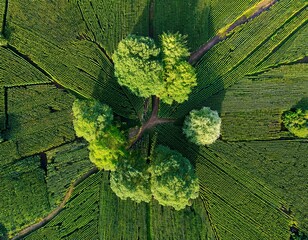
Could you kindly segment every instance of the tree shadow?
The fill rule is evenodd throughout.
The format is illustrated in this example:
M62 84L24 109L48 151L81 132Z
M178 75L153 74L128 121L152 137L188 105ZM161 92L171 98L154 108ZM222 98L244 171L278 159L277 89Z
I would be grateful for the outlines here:
M291 109L296 109L300 108L304 110L308 110L308 97L305 97L303 98L297 103L293 106L292 107Z
M8 232L4 225L1 223L0 224L0 240L8 240Z

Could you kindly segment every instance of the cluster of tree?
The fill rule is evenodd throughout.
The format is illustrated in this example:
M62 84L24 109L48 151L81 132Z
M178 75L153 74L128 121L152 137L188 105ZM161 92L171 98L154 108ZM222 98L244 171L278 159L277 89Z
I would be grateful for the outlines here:
M307 138L308 136L308 110L304 110L304 109L299 108L297 109L292 109L283 113L282 118L283 123L286 128L293 134L299 137L303 138Z
M128 87L132 92L138 96L147 98L153 95L157 96L162 101L168 104L175 102L181 103L187 100L192 88L197 85L196 73L193 67L186 61L189 55L189 52L186 46L186 37L178 33L175 34L165 33L160 36L160 42L158 47L152 38L140 36L131 35L124 39L120 42L117 49L113 55L113 59L115 66L115 74L120 85Z
M89 143L89 152L90 150L89 159L100 169L109 170L114 171L119 158L125 155L126 153L125 147L126 139L124 135L115 124L113 120L113 114L111 108L108 106L92 100L82 100L76 99L73 104L72 111L73 109L74 118L73 122L77 137L84 137Z
M111 173L111 187L118 197L122 199L130 198L137 202L150 202L153 196L162 206L171 206L178 210L184 209L187 205L191 205L191 200L197 198L199 193L199 186L198 179L191 164L187 158L183 157L180 153L165 146L160 145L156 147L152 156L151 157L151 164L146 164L146 159L138 157L136 158L133 157L122 161L119 165L117 171Z
M123 132L119 128L114 121L112 111L110 107L93 100L77 100L73 104L73 110L74 118L73 122L77 137L84 137L89 143L89 158L98 168L111 171L111 187L118 197L122 199L130 198L137 202L149 202L153 197L159 201L159 203L165 206L171 206L178 210L182 209L191 204L191 199L195 199L198 195L199 188L198 181L190 162L179 153L164 146L159 146L155 148L154 153L150 156L145 155L142 150L129 150L127 147L128 143ZM151 164L147 163L148 158L151 158Z
M189 54L186 44L186 37L178 33L174 34L165 33L160 36L160 41L158 47L152 38L131 35L121 41L113 56L116 77L120 85L128 87L137 96L148 98L152 96L152 115L140 128L137 134L130 143L126 138L124 133L114 121L112 111L108 106L95 101L88 101L76 100L73 105L74 121L74 126L77 136L83 137L89 142L90 160L100 169L111 170L111 189L122 199L129 198L137 202L149 202L153 197L161 204L165 206L173 206L177 211L191 204L191 200L197 198L199 190L198 180L190 162L178 152L161 145L152 149L150 156L141 149L132 150L132 146L140 139L145 131L159 124L170 122L173 120L158 117L159 105L160 100L167 104L184 102L196 84L196 74L194 69L187 61ZM219 136L221 121L217 112L205 107L200 110L192 110L186 119L183 128L183 132L190 141L198 145L212 144Z

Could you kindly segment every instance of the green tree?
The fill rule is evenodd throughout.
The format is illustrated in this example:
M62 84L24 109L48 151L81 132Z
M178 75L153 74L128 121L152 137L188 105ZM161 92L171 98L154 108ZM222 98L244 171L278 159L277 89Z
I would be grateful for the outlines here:
M187 61L189 54L187 46L186 37L178 33L174 34L168 33L163 33L160 39L161 49L156 46L153 39L146 37L131 35L126 38L119 43L118 47L113 56L115 67L115 76L117 77L119 84L128 87L135 95L143 97L149 97L152 95L159 97L162 101L168 104L175 102L181 103L187 100L192 88L197 85L195 70Z
M181 103L187 100L188 96L191 92L193 87L197 85L197 80L195 70L187 61L187 59L190 54L188 50L187 45L186 37L178 33L173 34L169 33L163 33L160 38L161 40L161 46L163 55L162 59L164 68L164 73L163 77L164 81L164 87L158 95L162 101L168 104L172 104L173 101Z
M115 70L115 75L120 85L128 87L135 95L142 97L149 97L152 95L157 95L161 90L163 82L162 78L163 70L162 64L159 60L160 49L155 45L154 40L148 37L143 37L134 35L130 35L121 41L112 57L114 62Z
M191 199L197 198L199 193L199 187L198 180L194 172L194 170L188 159L184 157L178 152L170 149L170 148L160 145L154 150L150 169L151 175L151 190L154 197L161 205L166 206L171 206L178 210L184 209L187 205L191 205Z
M131 154L124 158L122 158L118 165L117 170L111 173L110 184L111 184L111 188L116 195L123 200L129 198L134 201L138 202L150 202L152 196L150 186L150 174L148 170L148 165L145 158L140 155L135 153L131 153Z
M74 117L73 122L75 131L77 136L85 138L89 142L97 138L98 134L100 134L105 128L111 124L113 120L113 116L111 108L108 106L92 100L82 100L76 99L73 104L72 108Z
M100 133L96 139L89 142L89 151L90 151L89 155L90 161L94 163L98 169L102 169L106 170L115 171L120 158L126 156L127 152L125 148L126 140L124 136L121 132L116 126L110 125Z
M75 131L77 136L85 138L89 143L88 148L90 152L89 155L90 161L94 163L99 169L109 170L113 171L115 170L120 157L124 157L127 152L125 148L126 140L123 134L113 123L113 116L111 108L108 106L92 100L77 100L73 104L72 108L74 116L73 122Z
M304 110L300 108L296 109L295 109L287 111L282 115L282 120L283 122L285 127L293 134L299 137L303 138L307 138L308 136L308 110Z
M220 135L221 119L216 111L214 111L207 107L203 107L202 109L198 110L192 110L186 118L184 122L183 129L183 133L185 134L189 141L198 145L202 145L211 144L217 140Z

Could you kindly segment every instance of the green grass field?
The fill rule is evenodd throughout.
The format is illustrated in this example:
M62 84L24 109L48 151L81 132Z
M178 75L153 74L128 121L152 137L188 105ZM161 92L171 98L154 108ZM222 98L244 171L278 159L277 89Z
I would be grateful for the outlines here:
M167 2L160 0L100 0L84 1L80 0L36 1L0 0L0 26L7 43L0 48L0 239L53 240L63 239L72 240L118 240L122 239L159 240L171 239L180 240L289 240L292 225L308 235L308 190L307 169L308 141L294 136L285 129L281 121L282 112L297 106L308 107L307 26L307 0L276 0L271 7L247 22L233 29L224 40L211 47L195 65L198 78L198 86L194 88L188 100L182 104L160 105L159 116L179 119L175 124L170 123L158 126L151 132L151 136L157 133L157 143L166 145L187 157L194 166L200 182L200 197L193 201L192 206L180 211L159 205L157 201L138 204L130 200L121 200L110 190L109 173L101 171L86 175L94 166L89 160L87 142L76 137L73 125L72 103L77 98L93 98L111 106L118 118L126 119L127 123L138 122L144 110L145 99L138 98L127 89L118 85L114 73L112 55L120 40L129 34L152 35L156 40L163 31L186 33L189 48L192 53L261 1L255 0L194 0L188 1L172 0ZM214 144L204 147L198 147L186 141L181 129L182 119L193 109L198 109L206 105L219 112L222 119L221 137ZM58 208L62 203L64 208L45 224L24 236L13 238L26 228L40 221ZM72 191L69 199L64 199L68 191Z

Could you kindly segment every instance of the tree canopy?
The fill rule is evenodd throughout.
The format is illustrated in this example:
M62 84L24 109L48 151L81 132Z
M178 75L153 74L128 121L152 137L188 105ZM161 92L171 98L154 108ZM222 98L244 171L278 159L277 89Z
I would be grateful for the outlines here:
M76 99L73 104L72 108L74 117L73 122L75 131L77 136L85 138L89 142L97 138L100 133L108 126L110 126L113 119L113 116L111 108L108 105L99 103L99 102L91 100L82 100Z
M308 137L308 110L304 110L300 108L296 109L293 109L285 112L282 116L282 120L286 128L293 134L299 137L304 138Z
M125 156L126 152L125 147L126 139L122 133L113 123L113 116L111 108L108 106L92 100L77 100L73 104L73 110L74 118L73 122L75 131L77 136L85 138L89 143L89 159L100 169L115 171L119 158Z
M196 76L194 68L186 61L189 55L187 46L186 37L178 33L174 34L168 33L163 33L160 38L160 47L156 46L153 39L146 37L131 35L124 39L120 42L117 49L113 55L113 59L115 66L115 76L117 77L119 84L128 87L135 95L142 97L147 97L154 95L158 97L164 102L168 104L175 102L181 103L187 100L192 88L197 85L196 81Z
M166 206L171 206L178 210L184 209L187 205L191 205L191 199L197 198L199 193L199 185L198 180L195 174L192 166L188 159L184 157L178 152L171 149L165 146L159 145L154 151L153 155L150 169L151 175L151 190L154 197L161 205Z
M183 129L183 133L185 134L189 141L198 145L202 145L211 144L217 140L220 135L221 118L219 116L217 112L212 110L208 107L204 107L199 110L192 110L186 118L184 122Z
M160 49L155 44L154 40L148 37L143 37L134 35L130 35L120 42L117 49L113 55L113 59L115 67L115 75L120 85L128 87L135 95L142 97L149 97L152 95L157 95L161 91L163 82L162 78L163 70L162 64L159 60Z
M110 180L111 188L115 194L119 197L124 200L128 198L139 203L142 201L146 202L150 202L152 195L150 185L150 174L148 170L148 165L145 158L138 154L132 153L126 157L121 159L119 163L116 171L112 172Z

